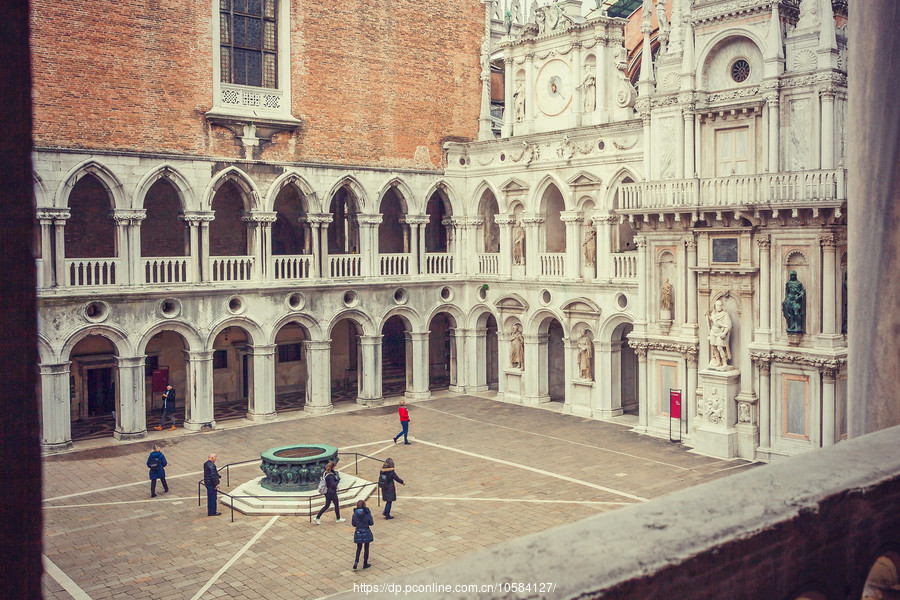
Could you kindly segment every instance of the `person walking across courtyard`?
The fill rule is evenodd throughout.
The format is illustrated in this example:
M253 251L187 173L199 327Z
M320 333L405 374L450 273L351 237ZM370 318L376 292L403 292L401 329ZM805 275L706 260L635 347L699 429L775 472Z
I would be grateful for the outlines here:
M364 500L359 500L353 512L351 523L355 528L354 537L354 541L357 547L353 569L357 569L360 555L360 551L364 548L364 561L363 568L369 568L369 544L374 540L370 527L375 524L373 518Z
M162 485L165 493L169 491L165 476L165 468L167 464L166 458L160 450L158 445L153 445L152 450L148 458L146 463L149 470L149 476L151 483L151 498L156 497L156 488L157 480L161 480Z
M324 492L326 503L316 516L315 521L316 525L321 525L320 518L328 509L333 503L336 517L336 523L344 522L347 520L340 517L340 511L338 493L338 486L340 479L339 475L334 471L335 463L330 461L326 466L326 470L324 475L326 488Z
M402 435L404 439L404 444L409 445L408 436L409 420L410 422L408 411L406 407L406 402L401 400L399 404L399 409L398 409L402 431L393 438L394 444Z
M381 490L382 499L385 501L385 507L383 513L385 519L393 519L390 513L392 504L396 499L395 481L405 486L405 482L397 476L394 466L394 462L391 458L387 458L384 463L379 475L378 484Z
M154 429L160 431L165 427L166 417L169 416L171 420L171 426L169 430L176 430L175 417L175 391L173 385L168 385L166 391L162 397L161 421L159 426L154 427Z
M218 516L222 514L217 511L217 493L220 480L220 476L216 467L215 463L217 456L216 454L210 454L207 461L204 464L204 477L203 482L207 490L208 510L208 516Z

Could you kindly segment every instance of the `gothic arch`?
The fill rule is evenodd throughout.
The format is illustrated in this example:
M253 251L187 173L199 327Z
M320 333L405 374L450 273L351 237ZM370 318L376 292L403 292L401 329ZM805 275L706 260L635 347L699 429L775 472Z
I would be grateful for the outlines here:
M333 198L342 187L347 187L355 198L356 208L359 213L366 213L370 210L368 197L362 184L351 173L346 173L339 177L329 190L325 197L327 199L326 203L323 207L323 211L327 211Z
M435 192L441 190L446 198L447 212L449 215L463 214L467 213L465 204L461 200L454 187L444 180L440 179L430 185L424 196L426 204L423 208L427 210L427 202Z
M130 209L131 203L120 181L110 169L95 160L88 160L72 168L65 176L62 183L57 189L53 205L58 208L68 208L69 193L79 180L88 175L93 175L103 186L106 190L111 204L110 209Z
M111 342L115 348L118 356L134 356L131 345L125 332L117 327L106 325L89 324L83 327L70 334L67 338L60 352L60 358L67 361L70 360L71 353L76 344L90 335L97 335L105 338Z
M275 210L274 204L280 192L287 186L293 186L299 191L305 213L319 213L324 210L320 205L320 201L316 193L312 187L300 173L295 170L291 170L278 177L269 187L263 203L263 210L271 212Z
M480 215L481 211L484 194L486 191L490 191L498 205L498 212L500 207L500 200L501 196L498 190L491 185L486 180L482 180L475 189L474 193L471 200L472 204L471 205L472 210L468 211L469 214Z
M383 184L377 193L378 203L377 211L381 212L381 204L387 194L391 189L395 189L404 214L418 214L424 211L424 207L419 206L422 203L417 200L411 188L400 177L392 177Z
M235 183L242 193L241 195L244 205L244 211L256 210L260 208L260 201L261 195L256 185L249 176L243 171L234 166L230 166L217 174L210 182L204 192L201 210L212 210L212 202L217 192L223 185L229 181Z
M221 318L212 325L209 333L205 341L205 350L212 350L217 335L224 329L232 326L239 327L247 333L251 345L259 344L268 338L263 333L259 325L247 317L241 316L229 315Z
M544 196L551 185L557 189L561 196L563 201L564 210L572 210L572 201L566 186L561 181L551 174L547 174L532 190L532 195L527 203L532 207L532 211L541 213L545 212L543 204Z
M145 354L146 348L152 338L156 335L164 331L172 331L179 334L187 342L188 350L196 351L203 350L203 342L201 334L191 324L181 321L165 320L167 321L159 321L150 325L140 334L136 345L137 351L137 355L141 355Z
M626 178L630 178L634 182L640 182L643 178L638 175L630 166L622 166L610 180L603 197L604 199L602 205L595 207L598 209L604 209L608 211L613 211L620 208L615 205L615 194L619 186Z
M155 182L161 179L165 179L174 187L178 194L182 211L189 210L196 207L193 189L186 177L171 165L163 164L149 171L137 184L133 195L134 209L142 209L148 192Z
M33 195L34 207L38 209L43 208L49 208L53 207L50 203L52 199L43 180L35 170L32 174L33 182Z

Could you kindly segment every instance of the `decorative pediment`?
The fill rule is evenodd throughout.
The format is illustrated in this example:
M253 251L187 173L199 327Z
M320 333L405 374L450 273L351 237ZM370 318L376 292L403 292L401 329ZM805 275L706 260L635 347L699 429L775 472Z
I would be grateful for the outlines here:
M519 294L511 294L498 299L495 303L495 305L501 312L519 314L525 313L529 307L528 303Z
M523 196L527 194L529 187L526 183L516 178L511 178L501 186L501 190L507 198L515 198Z
M599 189L602 185L602 180L598 177L586 171L581 171L574 176L567 180L567 184L574 190L585 191Z
M595 318L599 317L602 311L598 305L590 299L584 298L577 298L569 301L561 307L563 311L569 318Z

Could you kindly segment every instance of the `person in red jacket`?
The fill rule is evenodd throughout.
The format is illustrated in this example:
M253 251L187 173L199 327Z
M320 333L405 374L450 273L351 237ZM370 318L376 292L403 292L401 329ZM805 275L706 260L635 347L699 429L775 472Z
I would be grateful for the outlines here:
M393 438L394 443L396 443L400 436L403 436L405 444L409 445L410 443L407 438L408 434L409 420L409 416L405 401L400 401L399 406L399 415L402 428L402 431Z

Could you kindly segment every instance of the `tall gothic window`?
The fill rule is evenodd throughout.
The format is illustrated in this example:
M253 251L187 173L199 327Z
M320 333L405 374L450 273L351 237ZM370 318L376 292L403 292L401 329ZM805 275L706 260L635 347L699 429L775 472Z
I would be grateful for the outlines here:
M277 88L277 17L276 0L220 0L221 82L268 88Z

